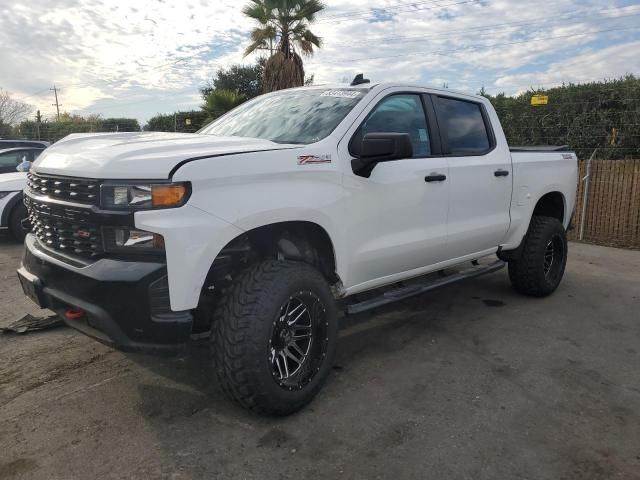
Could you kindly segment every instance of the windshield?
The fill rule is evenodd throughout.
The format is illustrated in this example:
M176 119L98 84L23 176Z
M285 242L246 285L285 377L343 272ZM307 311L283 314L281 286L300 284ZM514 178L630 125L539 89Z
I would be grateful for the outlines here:
M259 97L238 107L223 117L201 129L198 133L221 136L238 136L264 139L279 143L304 144L314 143L327 137L367 92L361 89L309 89L290 91Z

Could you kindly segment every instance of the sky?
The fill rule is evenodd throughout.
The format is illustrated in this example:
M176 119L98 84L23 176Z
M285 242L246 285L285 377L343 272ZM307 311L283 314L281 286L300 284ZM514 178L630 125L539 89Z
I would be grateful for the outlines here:
M483 85L489 93L515 94L529 88L549 87L568 82L587 82L640 73L640 1L610 0L543 0L535 3L518 0L325 0L326 8L311 29L323 39L323 46L313 56L304 58L306 75L314 75L314 84L349 82L360 71L373 82L411 82L477 93ZM198 91L217 70L236 63L253 64L257 56L243 57L253 23L242 15L243 0L127 0L0 0L0 87L52 119L56 114L52 86L58 87L61 110L82 115L99 114L103 117L133 117L143 123L155 114L200 108L202 101Z

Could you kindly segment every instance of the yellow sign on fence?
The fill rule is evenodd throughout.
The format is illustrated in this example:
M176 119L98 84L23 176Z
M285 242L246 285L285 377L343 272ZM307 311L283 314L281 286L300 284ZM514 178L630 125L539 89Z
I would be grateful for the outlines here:
M531 105L534 106L540 106L547 105L548 103L548 96L544 95L533 95L531 98Z

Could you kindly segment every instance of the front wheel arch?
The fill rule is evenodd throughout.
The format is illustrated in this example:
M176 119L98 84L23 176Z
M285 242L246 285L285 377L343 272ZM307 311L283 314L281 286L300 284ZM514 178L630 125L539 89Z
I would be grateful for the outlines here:
M198 306L193 310L195 322L194 332L206 331L213 322L213 313L222 293L241 272L253 265L266 260L280 260L301 262L310 265L320 272L330 286L342 286L337 272L335 251L332 240L326 230L316 223L305 221L286 221L260 226L243 233L227 243L218 254L210 267L202 286Z

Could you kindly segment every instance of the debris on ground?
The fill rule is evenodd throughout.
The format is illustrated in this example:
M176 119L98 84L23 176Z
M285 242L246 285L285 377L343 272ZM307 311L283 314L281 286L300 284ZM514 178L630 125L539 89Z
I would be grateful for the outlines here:
M24 334L29 332L50 329L58 327L64 324L63 320L58 315L51 315L44 317L38 317L28 314L4 327L0 327L0 331L4 333L9 333Z

